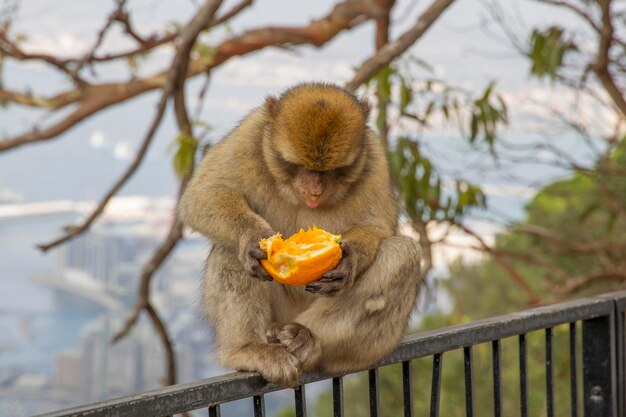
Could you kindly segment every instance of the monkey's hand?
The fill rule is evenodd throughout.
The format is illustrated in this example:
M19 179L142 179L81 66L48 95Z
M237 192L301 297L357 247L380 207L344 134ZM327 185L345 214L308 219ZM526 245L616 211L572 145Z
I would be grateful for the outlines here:
M272 281L271 276L264 270L259 261L259 260L267 258L267 254L259 246L259 242L262 238L266 238L274 235L273 231L270 230L266 231L262 231L250 234L247 238L242 238L240 242L239 254L239 258L244 268L251 276L267 281Z
M342 257L338 265L333 269L325 273L319 280L309 283L305 288L306 291L323 295L330 296L335 295L336 293L344 288L349 287L354 281L356 270L352 257L350 255L350 246L345 242L341 243L342 253Z

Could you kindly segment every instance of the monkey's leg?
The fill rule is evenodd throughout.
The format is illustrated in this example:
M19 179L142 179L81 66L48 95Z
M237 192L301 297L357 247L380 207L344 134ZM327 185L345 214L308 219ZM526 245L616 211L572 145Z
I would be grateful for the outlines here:
M331 372L341 372L364 368L378 361L395 348L401 339L416 300L420 277L420 248L415 240L406 237L396 236L382 241L375 259L369 268L356 281L354 286L331 297L319 297L303 312L290 323L277 330L271 335L279 339L282 344L300 360L304 371L319 370Z
M215 246L208 258L204 278L204 301L205 309L213 325L219 363L224 367L244 371L256 371L261 373L268 381L287 386L295 386L299 385L300 368L298 360L279 343L267 343L265 333L271 321L270 296L270 285L275 285L250 276L245 270L234 252L223 247Z

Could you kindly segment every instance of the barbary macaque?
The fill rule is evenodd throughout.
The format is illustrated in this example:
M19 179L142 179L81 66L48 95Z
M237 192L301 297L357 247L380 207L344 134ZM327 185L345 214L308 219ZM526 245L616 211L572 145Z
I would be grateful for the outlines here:
M417 296L420 277L420 251L417 242L407 237L397 236L398 209L392 193L389 171L383 145L367 125L370 105L340 87L323 83L304 83L287 90L278 97L269 96L263 105L253 109L229 135L207 152L184 191L179 210L184 222L207 237L213 244L204 273L204 306L214 329L219 361L226 368L260 372L267 381L292 387L299 385L300 373L305 371L346 372L366 368L390 352L400 341ZM343 236L343 257L336 267L305 287L287 286L272 280L258 262L266 256L258 242L279 232L285 237L313 225Z

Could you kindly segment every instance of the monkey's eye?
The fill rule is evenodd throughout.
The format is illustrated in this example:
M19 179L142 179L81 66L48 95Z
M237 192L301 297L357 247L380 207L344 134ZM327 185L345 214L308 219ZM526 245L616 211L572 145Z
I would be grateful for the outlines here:
M289 173L289 174L294 175L296 174L299 168L300 167L296 164L288 161L279 156L276 156L276 159L282 169Z
M347 176L350 172L352 169L352 165L347 165L349 166L345 166L337 168L334 171L335 175L337 178L341 178Z

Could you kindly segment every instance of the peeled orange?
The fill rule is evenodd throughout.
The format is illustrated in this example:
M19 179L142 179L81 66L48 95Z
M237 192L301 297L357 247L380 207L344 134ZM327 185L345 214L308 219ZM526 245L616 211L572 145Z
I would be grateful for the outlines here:
M280 233L266 239L261 239L259 247L267 253L267 260L261 260L261 266L278 282L289 285L305 285L322 277L323 274L332 269L338 264L342 256L341 244L341 236L333 234L313 226L306 231L302 229L284 241Z

